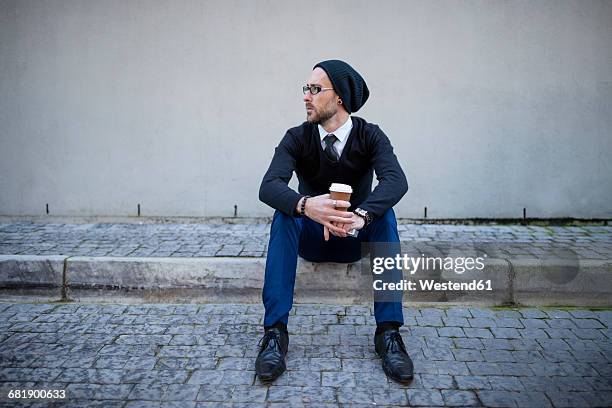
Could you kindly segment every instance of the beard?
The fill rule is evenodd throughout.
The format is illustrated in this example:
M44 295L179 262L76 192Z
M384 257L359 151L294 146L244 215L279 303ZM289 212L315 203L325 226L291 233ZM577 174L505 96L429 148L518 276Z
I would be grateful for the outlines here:
M307 117L306 119L308 123L315 124L322 124L324 123L336 114L338 109L336 104L332 101L331 101L319 110L317 110L313 105L310 115L307 112Z

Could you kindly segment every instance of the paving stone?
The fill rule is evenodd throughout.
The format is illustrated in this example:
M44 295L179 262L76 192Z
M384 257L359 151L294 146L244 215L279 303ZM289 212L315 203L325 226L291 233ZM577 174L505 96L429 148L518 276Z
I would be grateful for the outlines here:
M552 403L554 407L563 407L572 408L577 407L588 406L587 399L585 397L588 393L569 392L559 391L561 392L549 393L545 393Z
M509 351L505 350L484 350L481 352L485 361L490 362L513 362L514 358L513 354Z
M453 377L449 375L431 374L420 374L418 383L420 388L431 389L448 389L453 388Z
M446 315L447 315L449 319L454 318L469 318L473 317L469 310L467 308L453 307L446 310Z
M470 373L468 368L465 362L457 361L434 361L435 373L445 375L469 375ZM424 365L424 362L419 363Z
M453 338L455 348L466 349L472 349L479 350L484 348L484 346L481 340L476 338L455 338L454 340Z
M266 397L267 391L265 388L261 388L246 386L235 386L232 392L231 402L258 402L260 403L264 401Z
M371 391L375 404L380 405L385 405L389 404L399 406L408 406L408 399L405 390L401 389L394 389L390 390L378 388L372 388Z
M437 317L441 318L445 316L445 312L443 309L437 308L420 308L420 315L427 318L428 317Z
M374 402L374 397L371 390L366 389L354 388L350 388L342 387L337 390L337 396L339 404L350 404L350 406L359 406L359 404L368 405L372 405Z
M437 337L438 333L435 327L411 327L410 330L410 334L413 336L429 338L430 337Z
M466 336L461 327L441 327L436 330L438 330L438 334L442 337L451 337L455 338L466 337Z
M581 339L593 339L600 340L606 339L606 337L602 332L602 331L595 329L590 329L581 328L577 329L571 329L571 330L576 336L577 337Z
M471 391L453 390L442 390L441 392L446 406L479 406L480 404L477 398L475 393Z
M568 311L570 315L575 318L582 319L595 319L599 316L596 313L590 310L580 309L576 310L570 310Z
M463 330L467 337L472 338L479 338L484 339L489 338L493 338L493 334L492 333L489 329L479 328L472 328L464 327Z
M343 387L341 388L350 387L355 387L355 381L354 374L350 372L322 372L322 385L324 386Z
M437 316L419 316L421 317L416 317L417 324L420 326L429 326L440 327L444 326L444 325L441 318Z
M199 401L205 401L222 402L230 400L235 386L217 384L219 385L202 385L199 390L198 394L196 398Z
M255 370L227 370L223 372L223 378L221 382L222 384L233 385L252 385L255 381Z
M552 407L550 401L544 393L536 392L526 392L522 391L524 392L516 393L514 396L518 407L540 407L545 408Z
M501 339L495 338L497 339L482 339L481 341L485 349L502 350L512 350L515 348L510 339Z
M524 327L521 321L517 318L497 318L495 322L497 327L504 328L524 328Z
M524 386L521 382L519 377L503 376L490 376L488 379L491 385L492 389L497 390L516 391L520 391L524 390Z
M330 387L312 386L306 386L301 389L302 402L307 403L315 403L318 405L322 403L330 403L335 402L336 399L334 389Z
M495 313L492 311L488 309L480 308L469 308L468 310L474 318L495 318Z
M452 348L453 344L453 339L448 338L444 337L431 337L427 338L423 338L425 344L420 348L422 348L426 347L435 348Z
M522 315L519 310L497 310L494 314L498 317L505 318L518 319L522 317ZM501 326L504 327L512 327L510 326Z
M470 326L474 328L489 328L498 327L496 326L496 322L494 319L486 317L477 317L475 318L467 319Z
M479 350L467 349L455 349L451 351L457 361L485 361L485 359Z
M507 391L489 390L478 390L477 393L478 397L483 404L488 407L516 407L516 401L515 397L518 393L511 392Z
M428 348L423 348L423 353L426 359L431 360L438 360L451 361L456 359L450 349L441 347L437 348Z
M602 329L606 327L599 321L595 319L591 319L579 318L577 319L573 319L572 321L576 327L583 329Z
M302 402L302 387L284 386L276 386L274 385L269 387L267 398L267 401L274 402L286 402L291 403L298 402Z
M439 390L415 389L407 389L406 391L409 402L411 406L444 406L444 400Z
M531 338L530 334L541 329L519 329L519 330L512 328L504 328L494 327L490 329L492 333L495 338L509 339L520 338L521 336ZM546 336L545 332L543 336Z
M461 389L475 390L482 389L492 389L487 376L478 376L472 375L470 376L455 376L454 378L458 388Z
M455 316L450 316L448 317L443 317L442 319L445 327L464 327L469 326L467 319L465 317Z

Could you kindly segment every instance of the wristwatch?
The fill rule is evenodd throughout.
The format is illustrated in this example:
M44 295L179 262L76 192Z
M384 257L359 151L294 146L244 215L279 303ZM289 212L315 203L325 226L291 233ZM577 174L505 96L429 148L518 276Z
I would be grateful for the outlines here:
M360 208L356 208L353 212L357 215L364 219L364 227L371 223L373 219L371 214L367 212L367 211Z

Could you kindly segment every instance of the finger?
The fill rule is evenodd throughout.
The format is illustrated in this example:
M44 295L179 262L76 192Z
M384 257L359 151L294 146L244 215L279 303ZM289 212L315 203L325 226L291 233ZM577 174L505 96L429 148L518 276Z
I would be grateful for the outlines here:
M351 212L343 211L339 210L335 210L331 212L330 211L330 216L340 217L344 219L352 219L354 214Z
M348 224L343 224L342 229L347 232L355 228L355 224L354 223L350 223Z
M342 227L346 224L349 223L353 223L353 221L352 217L342 217L330 216L328 219L332 222L336 224L338 225L336 226Z
M329 240L329 230L327 226L324 226L324 240L327 241Z
M328 228L329 233L334 236L338 236L336 232L332 230L329 230ZM330 223L331 225L336 226L338 226L335 223L331 222Z
M334 225L330 223L326 223L328 224L323 224L326 226L328 230L334 232L338 234L342 234L343 233L343 229Z
M347 201L341 200L336 200L335 208L349 208L351 205L351 203Z

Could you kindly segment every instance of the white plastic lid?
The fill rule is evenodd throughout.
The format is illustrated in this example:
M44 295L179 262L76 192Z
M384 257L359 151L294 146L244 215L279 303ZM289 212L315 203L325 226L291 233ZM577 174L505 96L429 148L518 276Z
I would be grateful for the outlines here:
M353 192L352 187L349 185L338 183L332 183L329 190L331 191L345 193L349 193L349 194Z

